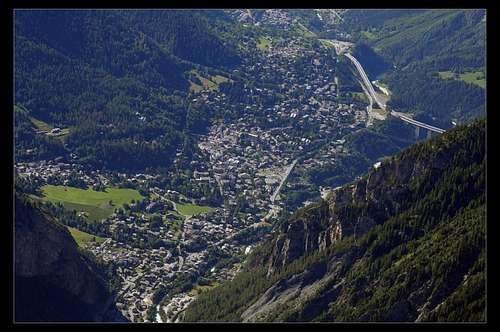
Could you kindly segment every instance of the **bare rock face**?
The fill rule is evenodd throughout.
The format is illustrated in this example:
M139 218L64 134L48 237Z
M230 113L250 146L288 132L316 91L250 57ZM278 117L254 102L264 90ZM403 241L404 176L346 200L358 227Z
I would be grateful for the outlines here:
M328 227L325 231L320 233L318 239L319 245L319 249L322 250L326 249L329 246L336 241L340 240L342 237L342 227L341 223L332 221L331 226Z
M16 294L16 320L23 321L92 321L99 308L104 304L109 297L104 281L93 269L92 263L79 252L76 243L64 226L52 220L39 209L16 197L15 218L15 260Z
M283 307L295 303L291 306L300 305L293 302L296 300L311 297L316 297L322 292L325 285L330 282L332 278L332 274L327 274L327 267L325 263L319 263L312 265L309 269L285 279L281 279L274 284L253 304L244 311L241 316L244 322L248 322L265 321ZM329 292L321 295L330 301L338 295L339 287L334 288L334 292ZM310 310L313 308L307 308Z
M276 238L273 251L269 261L268 275L281 268L296 259L318 249L322 250L345 237L352 236L359 238L374 226L385 221L405 208L411 193L408 185L413 179L428 171L424 166L428 162L424 160L416 160L412 158L402 158L383 163L381 167L371 170L368 175L356 181L350 185L343 186L332 193L327 201L323 201L314 209L307 210L303 213L291 218L288 224L282 228L282 233ZM441 164L437 163L438 169Z

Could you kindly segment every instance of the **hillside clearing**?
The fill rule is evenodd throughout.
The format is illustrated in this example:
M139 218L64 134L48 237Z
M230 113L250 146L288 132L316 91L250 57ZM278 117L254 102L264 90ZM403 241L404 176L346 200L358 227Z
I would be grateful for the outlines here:
M200 73L195 70L191 70L190 73L194 75L199 82L194 82L191 80L189 80L190 84L190 92L199 92L203 90L218 91L219 89L219 84L222 83L232 81L226 77L221 75L209 76L209 78L204 77Z
M38 130L48 132L53 129L53 127L47 123L30 116L29 118L33 124Z
M97 236L84 232L72 227L67 226L67 227L70 232L70 233L77 243L79 247L84 248L91 242L96 242L100 244L101 243L105 241L105 239L101 237Z
M450 71L441 71L437 73L441 79L451 79L460 80L467 83L476 85L484 89L486 88L486 82L485 75L484 71L471 71L460 74Z

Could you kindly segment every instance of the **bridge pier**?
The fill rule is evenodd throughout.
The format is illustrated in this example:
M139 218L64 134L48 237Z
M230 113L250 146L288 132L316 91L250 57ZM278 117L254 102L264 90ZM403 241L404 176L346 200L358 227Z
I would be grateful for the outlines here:
M415 126L415 139L418 139L420 134L420 128L419 126Z
M432 136L432 131L431 130L427 130L427 139L430 139Z

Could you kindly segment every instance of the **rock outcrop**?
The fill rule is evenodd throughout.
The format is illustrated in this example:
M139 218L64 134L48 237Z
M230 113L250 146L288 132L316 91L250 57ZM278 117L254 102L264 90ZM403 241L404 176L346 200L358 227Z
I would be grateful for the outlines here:
M93 321L98 319L103 307L110 297L103 277L96 273L94 263L79 252L77 245L67 229L33 204L16 195L15 205L15 321Z
M434 158L417 158L413 156L387 160L379 168L371 170L367 175L351 184L337 189L331 193L327 199L317 204L313 204L294 216L282 229L282 233L277 236L272 254L269 261L268 276L298 258L319 249L327 248L331 244L346 237L353 235L357 238L361 237L374 226L384 222L389 218L407 209L412 203L412 198L415 194L409 186L413 179L417 179L427 174L432 177L439 177L453 154L453 149L442 153L437 153Z

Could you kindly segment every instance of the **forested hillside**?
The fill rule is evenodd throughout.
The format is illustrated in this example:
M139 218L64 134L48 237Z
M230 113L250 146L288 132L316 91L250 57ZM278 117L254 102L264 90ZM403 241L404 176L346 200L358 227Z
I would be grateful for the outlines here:
M148 167L167 167L178 149L186 139L186 133L193 125L188 113L198 111L189 105L186 98L189 86L186 72L198 66L218 66L229 70L241 61L234 50L209 29L201 15L187 11L108 11L60 10L54 11L18 10L15 19L15 103L26 113L16 118L17 127L26 128L16 138L16 158L31 159L42 157L68 156L70 151L75 153L77 159L92 166L116 169L143 170ZM59 139L37 134L32 122L38 120L56 128L65 128L69 133ZM59 146L55 149L43 149L46 145ZM40 146L35 140L48 141ZM133 158L134 163L123 163Z
M383 79L390 87L392 94L388 106L399 111L415 113L418 118L446 128L451 126L450 121L462 122L485 115L485 91L477 81L465 79L461 80L444 80L438 72L453 72L458 74L485 73L485 52L486 14L484 10L351 10L345 13L342 27L352 33L352 38L362 45L368 45L391 66L386 67L386 75ZM370 63L369 59L361 62L367 65L369 72L379 73L373 65L380 67L381 60Z
M362 178L333 192L328 198L297 211L290 219L283 222L278 232L254 251L248 259L242 272L231 281L201 295L185 312L184 321L482 321L486 320L485 297L485 120L477 120L466 126L460 126L440 136L414 146L391 158Z
M455 66L478 67L485 65L484 53L485 49L485 23L483 19L485 15L485 10L397 10L393 11L371 10L352 10L345 14L344 26L372 45L376 51L388 58L392 59L394 64L398 67L403 67L411 63L423 61L428 62L435 66L442 66L448 68Z

